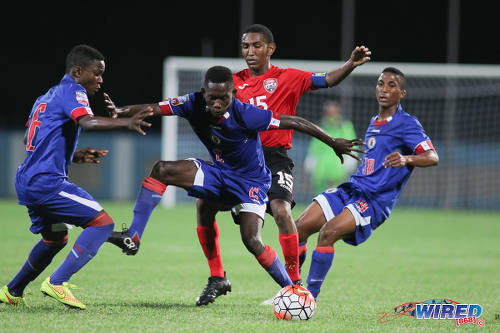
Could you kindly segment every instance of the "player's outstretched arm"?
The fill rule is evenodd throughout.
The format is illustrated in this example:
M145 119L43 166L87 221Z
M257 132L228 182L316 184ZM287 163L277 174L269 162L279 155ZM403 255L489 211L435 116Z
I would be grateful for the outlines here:
M110 151L108 150L102 150L98 149L90 148L87 147L79 150L74 153L72 162L80 164L83 163L90 163L99 164L102 162L101 161L97 159L106 155Z
M318 126L303 118L295 116L281 115L280 124L279 129L293 129L317 138L324 143L334 149L336 155L337 155L343 164L344 160L342 155L348 155L358 160L361 160L354 152L364 153L364 150L354 147L357 146L364 145L364 142L360 139L354 139L350 140L341 138L332 138L331 136Z
M129 105L117 107L108 94L103 93L104 98L104 102L108 111L110 118L127 117L131 117L140 112L146 108L151 108L155 116L161 115L161 111L160 107L157 103L147 104L143 104Z
M78 123L84 130L89 131L101 131L123 129L127 129L136 131L143 136L147 134L142 130L142 126L149 127L152 125L144 120L146 118L154 115L152 108L146 107L131 117L119 118L112 118L96 116L86 115L78 118Z
M407 165L419 167L426 167L438 165L439 159L437 152L434 150L429 150L425 152L418 155L402 155L398 152L394 152L388 155L383 163L384 167L393 167L391 168L401 167Z
M326 74L326 81L329 88L336 85L346 78L356 67L361 65L371 60L371 51L367 47L363 46L356 46L352 52L349 60L342 66L332 70Z

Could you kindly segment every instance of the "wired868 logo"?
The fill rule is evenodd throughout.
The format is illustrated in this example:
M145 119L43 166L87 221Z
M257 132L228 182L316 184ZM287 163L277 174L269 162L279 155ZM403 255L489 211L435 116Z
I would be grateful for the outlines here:
M456 327L465 324L475 324L481 327L485 325L484 320L479 318L483 312L481 304L464 304L448 299L432 299L422 302L410 302L404 303L395 307L391 311L383 313L377 322L382 323L390 321L402 316L407 316L414 317L418 319L451 319L455 320Z

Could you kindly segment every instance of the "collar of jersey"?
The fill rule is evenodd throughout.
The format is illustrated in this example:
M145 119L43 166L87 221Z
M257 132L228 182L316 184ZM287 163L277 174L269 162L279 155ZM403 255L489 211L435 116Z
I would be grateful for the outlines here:
M373 124L377 127L381 126L390 122L397 113L402 112L402 108L401 104L399 104L397 109L395 113L393 115L388 118L381 121L377 120L378 116L378 115L375 116L373 120Z
M219 124L226 120L230 117L230 114L228 110L224 115L222 115L219 119L215 120L210 119L210 123L211 122L214 124Z
M253 77L252 75L251 77L251 73L249 68L246 69L245 81L252 79L255 79L260 80L263 78L265 78L271 76L275 76L280 69L280 68L272 64L270 64L270 66L269 70L265 73L261 75Z

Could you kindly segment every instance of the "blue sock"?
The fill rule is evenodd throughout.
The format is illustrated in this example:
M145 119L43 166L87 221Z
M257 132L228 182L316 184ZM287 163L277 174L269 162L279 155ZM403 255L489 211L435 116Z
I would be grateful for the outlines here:
M57 245L49 246L41 239L32 249L25 263L21 269L9 284L7 285L10 293L14 296L18 297L22 295L26 286L38 276L51 262L53 258L67 243Z
M130 235L134 241L139 241L141 238L146 226L149 219L154 209L158 204L161 200L163 192L164 193L166 186L155 180L149 177L147 177L142 186L138 195L134 208L134 216L131 224L129 228ZM147 179L151 183L152 180L156 181L155 187L148 186L148 189L144 185ZM158 186L158 182L165 187Z
M325 278L328 272L332 265L334 257L333 247L317 247L313 252L311 259L311 264L308 277L307 279L308 289L313 295L316 300L321 290L320 289Z
M60 285L64 282L68 282L72 275L82 268L85 264L93 258L102 244L107 240L113 230L114 224L112 223L102 226L90 226L83 230L65 260L54 273L50 276L50 283L57 285Z
M276 282L282 287L284 287L293 284L284 265L281 262L278 256L276 256L274 261L273 262L267 269L267 271Z
M273 248L267 245L264 251L260 256L256 257L261 265L281 287L293 284L290 278L286 269L279 259L278 255L276 253Z

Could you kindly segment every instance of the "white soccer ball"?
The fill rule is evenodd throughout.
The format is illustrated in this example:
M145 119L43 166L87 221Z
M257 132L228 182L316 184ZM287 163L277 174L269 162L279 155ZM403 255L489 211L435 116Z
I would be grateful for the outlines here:
M273 303L273 311L276 318L283 320L309 320L313 315L316 307L316 303L314 298L310 291L303 287L298 285L290 285L281 289L274 298Z

